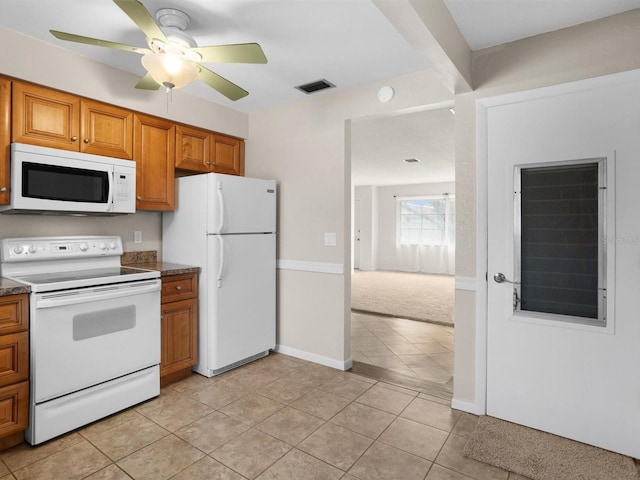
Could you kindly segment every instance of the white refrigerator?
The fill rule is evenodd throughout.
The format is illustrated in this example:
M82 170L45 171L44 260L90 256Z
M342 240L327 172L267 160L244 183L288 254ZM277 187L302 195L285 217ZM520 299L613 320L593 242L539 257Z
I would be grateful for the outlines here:
M211 173L176 178L176 211L163 213L163 261L202 267L199 279L198 316L198 362L194 369L198 373L210 377L265 355L276 346L276 186L275 181Z

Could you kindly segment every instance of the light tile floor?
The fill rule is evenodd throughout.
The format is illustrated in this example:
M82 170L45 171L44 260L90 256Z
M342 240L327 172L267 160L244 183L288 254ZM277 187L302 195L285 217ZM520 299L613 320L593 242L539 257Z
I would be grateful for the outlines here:
M119 480L123 479L182 480L216 479L347 480L523 480L520 476L465 457L461 451L477 420L475 416L451 409L445 400L279 354L272 355L211 379L196 375L164 388L159 397L36 447L23 444L0 453L0 479L64 479Z
M404 375L443 384L450 382L453 374L454 327L444 326L411 320L352 312L352 359L358 361L391 370Z

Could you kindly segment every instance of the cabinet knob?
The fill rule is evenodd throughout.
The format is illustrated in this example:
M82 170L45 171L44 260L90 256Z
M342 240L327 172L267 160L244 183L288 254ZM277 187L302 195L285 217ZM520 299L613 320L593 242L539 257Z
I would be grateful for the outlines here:
M176 285L176 290L181 291L182 289L182 288L179 284L177 287Z
M0 193L3 193L7 191L7 187L0 187Z
M85 144L87 144L91 141L90 140L89 138L84 138L84 140L83 140Z
M212 163L208 161L204 163L206 163L206 165L210 165Z
M78 141L76 140L78 139L77 136L72 136L71 139L72 142Z
M137 200L140 201L142 201L142 197L141 196L137 196Z

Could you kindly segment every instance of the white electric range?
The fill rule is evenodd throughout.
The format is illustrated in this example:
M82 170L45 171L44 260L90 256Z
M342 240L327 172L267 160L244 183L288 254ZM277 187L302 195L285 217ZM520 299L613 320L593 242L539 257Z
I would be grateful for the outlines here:
M0 275L31 286L30 305L30 419L25 435L28 442L35 445L158 395L159 390L160 336L160 285L159 272L121 266L122 242L118 236L75 236L71 237L37 237L4 239L0 241Z

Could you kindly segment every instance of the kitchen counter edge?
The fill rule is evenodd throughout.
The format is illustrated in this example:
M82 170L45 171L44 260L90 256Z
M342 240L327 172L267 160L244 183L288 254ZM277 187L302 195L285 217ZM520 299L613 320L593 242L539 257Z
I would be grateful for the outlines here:
M31 292L30 286L21 283L16 281L5 278L0 277L0 297L5 296L21 294L27 294Z
M128 267L144 269L148 270L159 271L162 277L193 273L199 273L201 269L196 266L191 266L157 261L155 262L133 263L123 265Z

